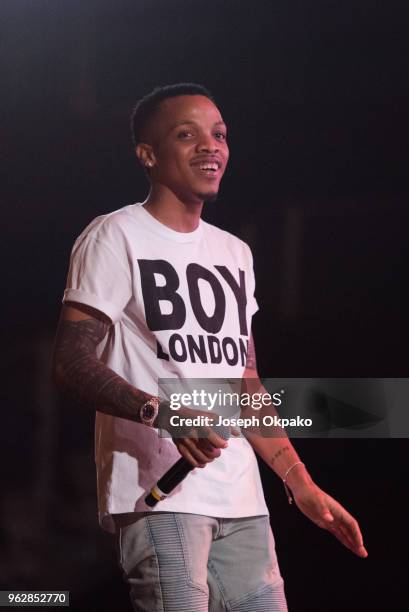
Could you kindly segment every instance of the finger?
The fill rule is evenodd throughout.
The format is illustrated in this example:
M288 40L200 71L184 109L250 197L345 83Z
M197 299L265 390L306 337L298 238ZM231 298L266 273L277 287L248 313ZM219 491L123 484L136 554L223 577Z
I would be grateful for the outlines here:
M342 525L338 521L328 526L328 530L334 535L346 546L353 549L354 543L351 538L349 533L343 529Z
M220 455L220 449L215 449L215 447L206 439L199 439L197 443L197 447L201 449L202 451L211 456L213 455L213 450L217 450Z
M200 448L197 441L190 438L185 441L186 445L190 452L196 460L200 463L207 463L213 459L213 458L209 451L205 449Z
M349 512L334 500L328 496L331 502L332 510L336 520L336 528L338 529L338 533L342 533L343 538L342 543L347 545L344 540L348 541L348 547L357 555L364 558L368 556L368 554L363 544L363 538L357 521Z
M355 518L344 509L340 517L340 524L344 532L349 534L349 536L354 543L357 548L363 547L363 537L359 527L359 525Z
M321 492L319 492L310 500L311 506L311 510L317 515L313 518L317 523L321 522L324 524L322 526L325 528L334 521L334 517L329 507L329 505L325 495Z
M351 536L358 547L363 546L363 537L361 532L357 521L351 516L350 516L345 519L344 523L346 523L348 529L351 534Z
M341 543L358 556L365 559L368 555L368 553L363 545L357 545L347 532L345 532L341 527L337 530L334 530L334 534Z
M360 557L364 558L368 557L368 552L365 547L366 546L361 546L358 551L357 553Z
M213 430L210 430L207 439L209 443L213 446L217 448L225 448L228 446L228 442L220 436Z
M354 553L363 558L367 557L368 553L363 545L358 545L346 527L341 522L336 525L328 526L328 530L346 547Z
M353 546L354 548L355 544L354 539L352 538L350 533L349 532L341 523L338 527L338 530L348 542L352 548Z
M364 546L363 542L363 538L357 522L354 518L353 521L352 533L349 528L350 527L341 523L340 528L342 532L351 544L355 553L362 558L366 558L368 555L368 553Z
M329 508L326 502L325 502L322 498L318 500L318 510L320 518L324 523L324 525L326 525L334 522L334 517Z
M200 444L203 444L203 441L198 441L191 438L184 439L184 443L192 455L198 462L203 463L207 463L212 461L220 455L221 451L211 445L206 448L201 448Z
M207 458L209 462L219 457L221 453L221 449L215 447L211 444L209 443L205 446L199 446L200 449L204 454Z
M353 552L356 552L356 546L354 541L350 533L343 523L339 520L335 520L333 524L328 524L326 528L339 540L342 544Z
M332 523L334 520L334 518L328 508L324 508L322 511L322 519L323 519L325 523Z
M181 449L185 449L191 458L193 458L195 467L199 467L199 465L205 464L209 462L209 460L204 453L199 450L195 445L194 441L190 439L184 439L182 443L181 443L179 447L179 451L183 454Z
M205 467L206 463L200 462L196 460L187 447L181 444L179 446L178 444L178 449L183 458L187 460L193 467L197 468L201 468Z
M357 546L357 544L356 540L353 534L347 525L346 526L343 522L339 522L339 529L344 535L348 540L352 546ZM358 545L361 545L360 542Z
M328 529L341 543L343 545L347 548L353 552L355 552L353 544L351 543L349 539L339 528L334 528L336 527L329 526Z

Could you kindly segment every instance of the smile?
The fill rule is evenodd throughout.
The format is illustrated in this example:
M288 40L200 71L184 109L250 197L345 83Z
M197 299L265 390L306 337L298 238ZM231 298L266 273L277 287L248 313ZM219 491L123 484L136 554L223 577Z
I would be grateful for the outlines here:
M219 167L217 163L215 162L210 162L212 163L206 162L204 162L198 165L198 166L201 171L209 171L213 172L217 171Z
M198 166L193 166L195 173L196 173L205 178L215 179L219 177L219 168L217 167L210 167L206 165L196 165Z
M219 176L219 172L221 168L221 163L217 160L204 160L200 161L197 161L191 165L195 171L203 177L213 179Z

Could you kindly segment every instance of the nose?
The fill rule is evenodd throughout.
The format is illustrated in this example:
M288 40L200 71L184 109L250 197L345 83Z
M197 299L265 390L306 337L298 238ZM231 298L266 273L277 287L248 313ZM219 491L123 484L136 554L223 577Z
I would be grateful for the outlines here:
M203 133L199 141L198 140L197 148L198 152L214 153L219 151L219 147L217 142L212 134Z

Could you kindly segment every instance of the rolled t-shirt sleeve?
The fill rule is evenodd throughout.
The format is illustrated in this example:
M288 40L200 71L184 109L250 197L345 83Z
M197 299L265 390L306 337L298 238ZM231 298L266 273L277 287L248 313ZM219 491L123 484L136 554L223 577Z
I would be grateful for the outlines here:
M121 258L119 254L115 253L112 248L97 238L88 235L76 241L72 250L66 287L63 298L63 302L72 301L88 305L104 313L115 323L119 320L124 309L132 296L131 283L131 275L127 258Z

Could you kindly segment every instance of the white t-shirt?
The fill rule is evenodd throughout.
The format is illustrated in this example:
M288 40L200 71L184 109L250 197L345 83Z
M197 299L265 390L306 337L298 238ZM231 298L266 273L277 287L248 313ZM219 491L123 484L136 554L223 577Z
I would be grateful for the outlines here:
M158 221L140 204L132 204L93 220L74 243L63 301L74 301L91 306L106 314L113 322L108 335L98 348L98 355L103 362L137 388L154 395L158 395L158 379L236 379L242 377L245 366L247 345L251 330L251 318L258 308L254 295L254 278L251 251L245 243L236 237L201 220L196 230L188 233L177 232ZM145 495L161 476L181 457L172 439L160 437L157 430L129 420L111 416L98 411L96 415L95 448L100 523L107 530L113 530L112 514L150 510L144 502ZM220 456L204 468L193 470L169 496L155 507L154 511L176 511L228 518L268 514L254 451L244 437L232 438Z

